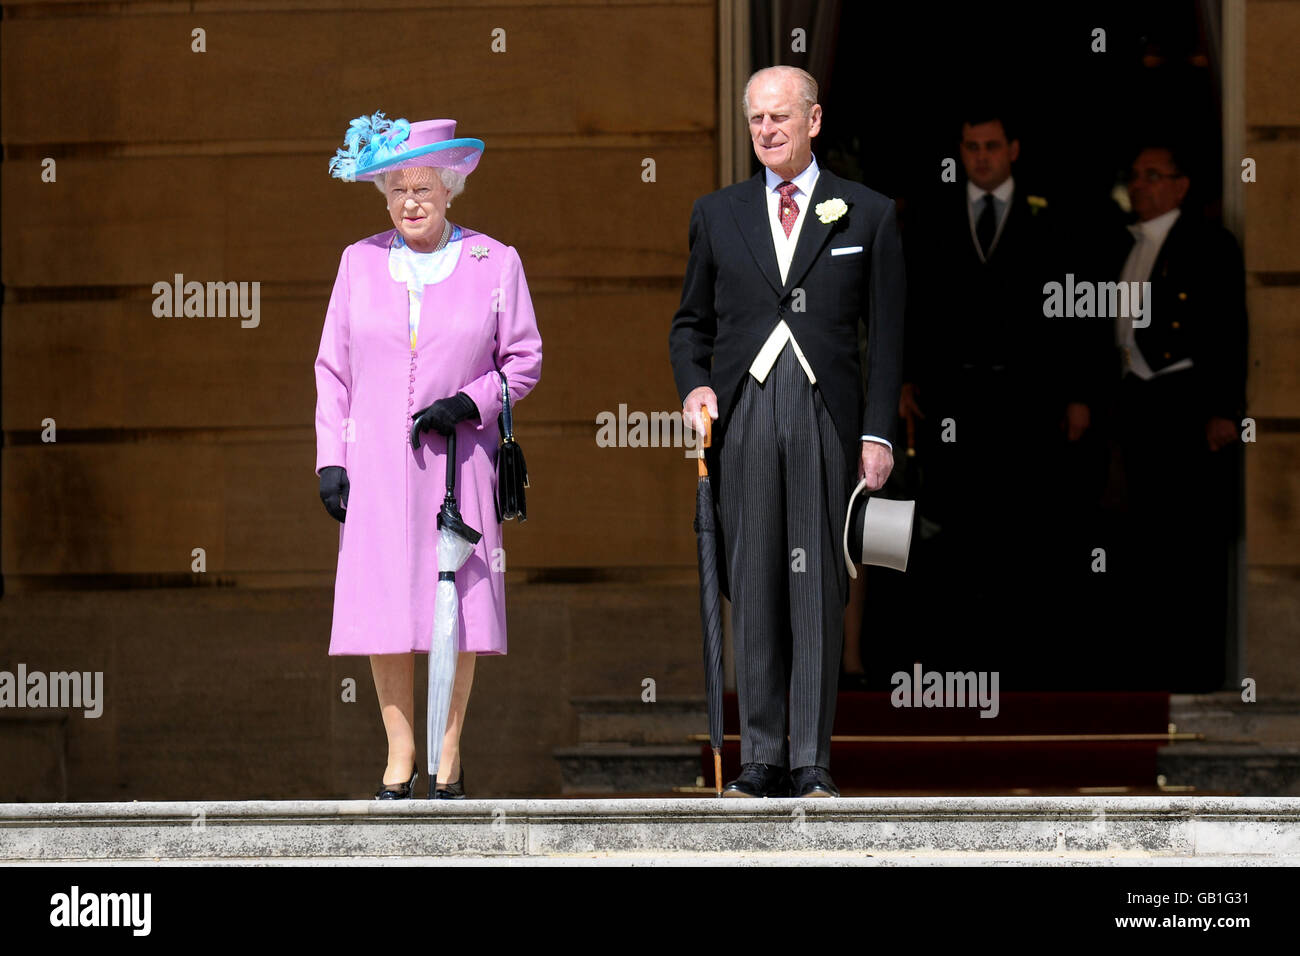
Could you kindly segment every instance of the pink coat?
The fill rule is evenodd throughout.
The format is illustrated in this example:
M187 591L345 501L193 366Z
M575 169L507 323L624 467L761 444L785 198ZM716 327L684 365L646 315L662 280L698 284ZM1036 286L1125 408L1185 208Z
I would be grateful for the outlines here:
M436 518L445 494L445 439L434 431L424 433L415 451L409 439L414 412L463 390L478 406L479 418L457 426L457 496L464 521L483 535L456 578L460 599L460 650L502 655L507 651L501 528L495 513L497 422L501 408L498 366L507 376L512 402L527 396L540 377L541 341L520 260L514 248L466 229L458 262L449 278L424 288L416 350L409 348L407 285L390 277L388 255L394 229L349 245L342 254L315 363L317 470L334 464L346 468L350 484L346 521L340 527L330 655L403 653L429 650L437 576ZM476 246L487 255L471 255Z

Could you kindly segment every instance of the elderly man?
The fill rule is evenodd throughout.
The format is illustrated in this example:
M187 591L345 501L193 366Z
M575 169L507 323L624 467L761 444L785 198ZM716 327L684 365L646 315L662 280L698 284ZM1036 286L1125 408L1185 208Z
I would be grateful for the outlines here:
M747 83L743 104L756 155L765 168L753 178L703 197L694 206L689 230L690 254L681 300L670 331L670 356L686 419L702 427L704 413L717 420L710 464L715 473L725 570L730 583L741 729L742 773L725 790L728 796L837 796L828 768L848 576L838 545L855 472L874 490L882 487L894 464L889 439L896 416L901 371L904 288L903 256L893 200L819 168L810 148L822 120L815 79L795 67L773 67L756 72Z

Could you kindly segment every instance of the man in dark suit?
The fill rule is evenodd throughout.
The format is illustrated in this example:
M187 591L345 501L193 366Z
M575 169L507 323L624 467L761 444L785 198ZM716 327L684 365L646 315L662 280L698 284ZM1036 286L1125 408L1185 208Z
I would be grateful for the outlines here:
M1110 279L1150 283L1150 298L1140 319L1120 319L1113 324L1109 426L1122 458L1127 506L1127 544L1122 557L1132 589L1123 619L1141 639L1165 685L1178 690L1216 689L1222 679L1228 547L1236 532L1238 425L1244 415L1247 330L1243 257L1233 236L1221 226L1183 208L1192 182L1178 149L1156 144L1139 150L1130 169L1128 191L1137 220L1117 243Z
M1046 200L1030 194L1012 175L1022 145L1002 112L973 110L962 123L958 147L967 181L945 187L943 200L921 210L908 222L908 266L914 277L908 304L908 353L899 413L918 424L924 395L932 404L994 389L1023 391L1033 368L1041 365L1043 331L1042 284L1056 267L1050 256L1054 243ZM997 437L1003 437L1007 409L1003 409ZM1013 404L1024 406L1024 396Z
M765 168L758 176L698 199L690 223L690 254L681 300L670 331L670 355L686 421L700 424L704 413L717 420L710 460L716 483L722 542L732 606L741 730L742 774L726 788L728 796L838 796L828 768L848 578L839 543L855 472L874 490L882 487L893 465L890 437L896 415L901 365L904 271L893 200L819 168L810 149L822 121L815 80L803 70L778 66L754 73L746 87L744 106L756 155Z
M1037 616L1032 602L1047 592L1025 580L1029 574L1049 583L1047 550L1060 550L1061 468L1066 441L1079 442L1090 428L1089 407L1065 354L1065 326L1044 316L1043 284L1065 278L1052 213L1045 198L1032 194L1012 173L1022 145L1007 114L994 106L969 108L961 124L958 148L967 181L946 185L941 199L908 219L906 234L910 292L907 316L907 360L899 410L914 435L925 480L919 494L921 515L938 526L938 537L925 550L916 586L929 590L933 599L920 602L938 617L927 630L939 641L951 633L954 653L970 651L969 619L1000 622L987 633L985 646L1001 655L989 662L1006 676L1024 665L1019 626Z

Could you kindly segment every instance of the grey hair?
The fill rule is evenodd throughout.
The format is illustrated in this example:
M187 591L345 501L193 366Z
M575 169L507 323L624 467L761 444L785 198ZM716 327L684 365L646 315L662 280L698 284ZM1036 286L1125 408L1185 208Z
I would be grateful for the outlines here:
M456 197L464 191L466 180L465 174L449 168L441 167L432 167L436 169L444 185L449 191L449 199ZM378 173L373 181L379 191L386 195L387 190L386 181L387 173Z
M793 66L779 65L761 69L753 73L746 83L742 99L742 113L747 121L750 115L749 102L749 91L755 81L766 74L776 73L783 76L793 76L798 82L798 90L799 100L803 107L806 116L818 101L818 84L814 77L805 70Z

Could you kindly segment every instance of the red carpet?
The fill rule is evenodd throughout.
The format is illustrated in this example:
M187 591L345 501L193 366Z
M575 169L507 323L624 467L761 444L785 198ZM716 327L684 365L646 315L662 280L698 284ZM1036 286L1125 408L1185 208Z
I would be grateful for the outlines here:
M1162 740L1140 741L926 741L833 742L830 769L840 790L999 791L1014 788L1155 787L1156 754ZM1165 734L1168 727L1169 697L1168 693L1001 693L996 718L980 718L978 708L905 708L892 706L890 693L840 693L834 729L835 736L905 737L940 736L988 737L1099 734ZM724 775L729 780L740 771L740 743L729 740L724 746ZM738 734L739 720L735 694L727 694L724 705L725 733ZM713 774L711 751L707 744L702 747L702 774L711 783Z

